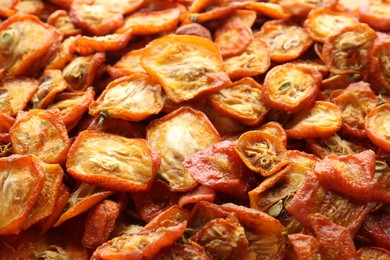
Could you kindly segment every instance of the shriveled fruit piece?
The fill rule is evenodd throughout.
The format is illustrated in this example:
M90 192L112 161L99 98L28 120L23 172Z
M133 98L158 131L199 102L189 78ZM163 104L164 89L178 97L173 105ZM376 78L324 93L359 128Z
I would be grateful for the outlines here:
M289 113L294 113L311 106L318 93L322 78L322 74L316 70L295 64L287 63L275 67L268 71L264 83L263 100L269 107Z
M86 56L81 56L73 58L72 61L65 66L62 72L64 77L68 84L68 90L73 92L80 91L85 91L89 87L90 87L94 80L99 68L104 62L106 58L105 53L99 52L92 55Z
M212 189L232 196L239 199L241 198L245 198L250 186L249 180L251 172L242 161L241 159L234 150L235 143L230 141L224 141L214 144L207 148L196 153L192 156L186 159L183 163L184 168L188 170L193 178L198 182Z
M249 192L249 196L251 208L257 209L267 213L271 216L276 217L282 212L294 195L300 186L304 181L307 168L294 163L291 164L273 175L264 180L258 187L254 189Z
M153 181L159 167L160 159L158 155L152 150L144 139L128 138L116 135L95 131L89 131L87 130L80 133L69 150L68 158L66 163L67 171L76 179L84 182L102 187L107 189L124 192L130 192L148 190Z
M103 244L96 249L91 258L92 260L103 259L153 259L163 247L172 245L183 233L186 227L186 222L184 222L156 230L142 230L139 232L131 234L125 234L114 238Z
M364 72L368 81L373 82L374 89L381 89L390 90L390 37L379 37L375 40L371 51L370 66L368 71Z
M162 159L159 175L163 180L167 182L170 188L174 191L187 191L193 189L197 184L188 171L182 166L182 162L197 152L206 148L220 140L219 135L209 120L202 112L186 107L182 107L159 119L152 121L147 128L147 140L153 149L155 149Z
M120 205L114 201L106 199L97 205L89 212L85 225L82 241L83 246L87 248L93 249L99 246L108 240L110 233L114 230L115 224L120 212Z
M258 130L274 135L281 139L281 140L285 147L286 145L287 147L287 135L282 125L279 123L275 121L270 121L262 125L258 128Z
M360 21L366 23L372 28L376 30L383 31L390 31L390 17L389 19L390 11L390 3L385 0L371 0L363 3L358 10L358 16Z
M72 21L76 26L81 28L85 30L94 35L100 36L105 35L112 32L122 26L124 22L123 15L119 10L115 10L115 6L110 2L98 0L74 0L70 6L69 15Z
M263 103L262 99L263 87L250 77L246 77L233 83L218 91L211 94L209 100L215 110L222 114L224 114L248 125L259 125L268 111L268 107Z
M143 52L143 48L135 50L133 50L127 53L121 57L119 61L118 61L113 65L112 66L108 65L107 67L107 71L110 75L112 77L116 79L124 76L128 76L134 73L146 73L145 69L140 65L140 62L141 56Z
M270 54L271 60L279 62L285 62L297 58L304 52L312 45L313 41L309 35L304 28L300 26L289 21L283 20L272 20L264 23L259 33L255 34L255 37L261 39L267 43L270 48Z
M57 50L62 40L62 33L57 30L53 27L40 21L39 18L33 15L15 15L0 24L0 75L4 69L5 74L10 76L31 75L37 72L43 67L44 67L51 57Z
M231 79L239 79L245 77L260 75L266 72L270 66L270 49L266 43L262 39L258 38L254 38L243 53L240 55L225 59L223 64L224 68L228 74Z
M61 70L45 70L43 74L37 91L31 99L32 105L33 108L40 109L46 108L48 104L52 102L57 94L63 91L67 88L67 83L63 77Z
M283 259L286 248L286 239L284 235L287 231L278 220L263 212L253 209L231 203L221 204L221 208L229 212L235 213L240 223L244 228L246 237L248 241L248 245L246 253L247 259Z
M378 98L375 93L371 89L368 83L362 82L356 82L358 83L353 83L343 90L336 94L336 90L331 94L332 102L336 104L339 108L341 112L342 121L343 123L342 128L343 132L349 136L358 138L362 139L366 137L365 122L365 118L368 112L374 109L378 102Z
M214 35L214 41L218 46L221 54L224 59L242 54L246 49L250 43L253 37L251 29L247 25L242 22L238 21L230 21L232 22L227 22L217 29Z
M367 215L374 207L376 203L368 203L352 199L338 194L324 188L320 183L318 178L314 172L308 171L304 182L300 187L286 208L288 212L292 214L304 227L312 229L312 225L310 221L309 215L317 213L321 214L336 224L348 228L352 235L355 236Z
M297 259L302 260L315 260L321 257L321 252L320 243L314 236L305 234L289 234L288 237L289 242L291 245L293 250L296 255Z
M0 111L0 134L4 133L8 133L10 129L13 125L15 123L15 119L12 117L4 113L1 113Z
M324 159L317 163L314 169L322 185L328 189L335 191L348 197L354 198L358 200L369 201L373 199L373 195L375 188L376 182L374 178L375 170L375 153L371 150L367 150L357 154L350 154L341 156L331 155L326 156Z
M377 146L386 151L390 151L390 106L389 102L384 104L376 107L367 113L365 120L365 127L368 138Z
M45 180L45 174L43 170L36 159L29 155L22 156L18 155L13 155L9 157L0 158L0 181L1 185L0 198L1 202L0 219L0 234L3 235L18 234L22 229L28 217L42 190Z
M177 203L179 207L183 207L188 204L195 204L201 201L206 201L212 203L214 203L217 193L215 190L202 185L199 186L193 190L189 191L185 193L181 196L180 197Z
M286 133L289 138L299 139L308 138L324 138L329 137L338 131L342 127L341 113L338 107L334 104L330 102L324 101L315 101L312 107L293 116L292 119L285 124Z
M103 36L94 36L96 37L82 36L77 39L76 47L76 51L82 55L88 55L92 54L96 52L115 51L119 50L123 48L127 45L130 40L132 36L132 28L121 33L110 34Z
M227 75L223 70L222 65L222 59L217 46L212 42L202 37L185 35L167 35L154 40L145 47L141 59L141 64L152 77L159 81L166 93L169 99L177 103L194 98L199 95L220 89L231 82Z
M322 57L330 72L337 74L350 74L362 72L368 69L370 58L370 49L372 48L374 41L377 36L376 32L366 24L359 23L359 24L349 26L326 38L323 48Z
M57 10L52 13L48 17L46 23L54 27L63 33L65 37L67 37L77 35L82 33L82 29L78 28L76 28L67 12L64 10Z
M24 229L28 229L29 227L52 214L55 210L55 204L57 200L61 187L64 174L63 170L59 164L47 164L43 162L39 162L42 168L45 173L46 178L41 192L30 213L27 220L24 225Z
M16 116L17 112L25 108L32 97L38 89L39 84L37 80L33 78L19 77L10 77L8 78L4 78L0 83L0 112L7 114L11 116Z
M55 53L50 61L51 62L46 65L45 69L58 69L63 70L66 65L69 62L74 58L73 55L76 49L76 45L77 39L81 36L77 35L79 36L71 36L62 41L57 52Z
M271 2L261 2L247 1L244 5L246 9L253 10L259 15L264 15L271 18L276 19L288 19L292 16L292 12L287 8L284 7L277 3Z
M59 226L65 221L79 215L80 214L85 212L99 203L108 197L114 194L114 192L105 190L97 186L84 183L79 183L75 190L71 193L68 200L63 212L53 225L53 227Z
M74 127L79 121L82 117L85 112L87 112L90 105L94 100L95 92L91 86L90 88L83 92L70 92L57 94L52 104L48 105L47 109L58 109L60 112L63 121L68 131Z
M134 73L129 76L122 77L109 83L103 92L95 102L90 105L89 112L92 115L104 114L106 116L114 118L118 118L131 121L140 121L145 119L154 114L158 114L163 106L162 93L161 85L146 74Z
M235 149L245 164L252 170L264 176L269 176L274 174L289 163L286 157L286 149L283 144L279 138L271 134L266 133L262 131L256 130L252 130L254 131L249 131L241 135L238 140Z
M141 9L140 11L133 13L126 18L123 26L116 31L116 33L122 33L125 31L132 30L133 35L142 35L155 34L173 31L176 27L179 21L180 9L178 8L167 8L169 9L157 10L147 10Z
M257 16L256 12L252 10L238 9L234 10L233 10L231 14L225 20L225 22L235 21L239 21L243 23L249 27L250 28L253 26L256 20Z
M308 13L312 10L319 8L324 7L331 9L335 8L338 2L337 0L314 0L316 1L308 0L278 0L279 4L289 10L293 15L298 16L306 17Z
M176 29L175 34L180 35L192 35L202 37L212 41L212 37L209 29L205 27L198 23L190 23L181 26Z
M244 259L247 255L248 241L246 237L244 228L240 224L237 218L231 213L226 219L218 218L211 220L193 236L190 239L195 242L204 247L206 251L210 253L215 259Z
M70 144L70 140L65 126L57 110L51 110L53 111L38 109L33 109L26 112L21 110L16 117L16 121L10 131L11 140L14 152L18 154L25 154L23 155L31 154L36 155L38 158L47 163L61 163L65 162L67 154Z
M191 259L208 260L212 260L212 258L209 253L206 252L204 248L198 244L194 242L192 242L188 244L183 244L175 243L174 245L164 248L155 256L155 260L163 260L180 259L184 260L185 259Z
M335 33L339 30L345 27L358 24L359 22L357 18L351 14L335 11L329 8L322 8L318 9L313 9L309 14L307 18L304 23L304 26L307 30L309 34L314 40L319 42L324 43L326 38L331 35Z

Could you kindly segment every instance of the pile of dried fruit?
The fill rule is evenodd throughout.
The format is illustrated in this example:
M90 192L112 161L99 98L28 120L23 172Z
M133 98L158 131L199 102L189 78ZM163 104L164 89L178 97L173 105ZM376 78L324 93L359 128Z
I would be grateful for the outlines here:
M0 259L368 259L390 259L390 1L372 0L357 10L348 10L335 0L275 0L267 2L220 0L29 0L2 0L0 6L0 159Z

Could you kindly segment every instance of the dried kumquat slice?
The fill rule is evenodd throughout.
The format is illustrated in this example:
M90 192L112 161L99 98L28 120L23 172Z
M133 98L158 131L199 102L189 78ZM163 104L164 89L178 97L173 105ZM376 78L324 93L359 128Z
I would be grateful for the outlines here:
M37 109L41 109L46 108L48 104L52 102L57 94L65 90L68 86L67 82L64 79L60 70L45 70L43 74L37 91L31 99L32 104L32 108Z
M304 23L304 26L311 37L317 42L324 43L326 38L335 33L339 30L345 27L355 25L359 23L358 19L353 15L348 13L335 11L331 9L327 8L321 8L319 9L313 9L309 14L307 18Z
M162 91L161 85L153 80L148 74L134 73L129 76L122 77L109 83L103 92L95 102L90 105L89 112L92 115L96 115L103 114L109 117L118 118L131 121L140 121L160 112L163 106Z
M254 38L244 52L240 55L225 59L223 63L224 68L228 74L231 79L239 79L244 77L248 77L260 75L266 72L271 65L270 54L270 49L264 41L259 38Z
M269 2L257 2L249 1L244 4L246 9L257 11L255 12L259 15L264 15L274 19L288 19L292 16L292 12L288 9L277 3Z
M389 119L390 113L390 104L386 103L376 107L370 111L368 113L365 118L365 126L367 137L377 146L386 151L390 151L390 123Z
M371 50L370 66L368 71L364 72L368 81L373 83L373 88L380 91L380 90L384 89L389 92L390 88L390 45L390 37L378 37L374 42L374 44Z
M151 149L144 139L133 139L106 133L86 130L80 133L69 150L69 155L66 163L67 171L76 179L91 184L115 191L130 192L148 190L152 183L157 172L160 163L160 159L156 153Z
M306 110L294 115L293 118L284 125L288 137L296 139L311 138L324 138L329 137L338 131L342 127L341 113L338 107L334 104L330 102L324 101L315 101L313 106Z
M299 57L304 52L312 45L313 41L310 36L303 27L286 20L274 20L265 22L261 28L261 31L255 34L255 38L259 38L266 42L270 48L270 54L271 60L279 62L284 62L292 60Z
M199 95L220 89L231 82L227 75L223 70L222 59L217 46L212 42L202 37L185 35L167 35L154 40L146 46L141 58L141 64L152 77L159 81L166 93L169 99L177 103L194 98Z
M84 113L88 111L89 107L94 100L95 92L91 86L90 88L83 92L69 92L57 94L53 102L47 108L48 110L53 109L58 109L60 112L63 121L68 131L74 127L78 123L82 117Z
M227 22L222 26L215 31L214 36L214 42L218 45L221 55L224 59L242 54L246 49L249 45L253 38L252 31L247 25L240 21L230 21L232 22Z
M175 34L180 35L190 35L202 37L212 41L212 38L210 30L198 23L191 23L180 26L176 29Z
M80 91L84 91L91 86L97 75L99 69L106 60L106 56L104 52L100 52L87 56L79 56L74 58L63 68L62 72L64 77L68 84L67 90L73 92Z
M368 83L362 82L359 82L351 84L337 95L331 95L332 99L332 102L336 104L339 108L341 112L342 122L343 123L342 128L343 132L349 136L362 139L366 137L365 122L365 118L368 112L374 109L377 104L378 100L377 96L375 94L371 89Z
M183 165L190 173L195 180L203 185L212 189L229 195L238 199L245 198L250 187L249 179L251 172L242 161L234 149L236 143L229 141L224 141L215 144L205 149L198 152L184 161Z
M65 162L70 144L70 140L65 126L59 114L58 110L52 110L32 109L28 111L20 111L16 118L16 122L10 130L11 141L14 153L26 155L31 154L35 155L44 162L49 163L61 163Z
M363 3L358 10L358 16L360 21L367 24L372 28L376 30L383 31L390 31L390 17L389 19L390 11L390 3L385 0L370 0Z
M162 10L141 10L130 15L126 18L123 26L116 31L116 33L122 33L125 31L132 30L133 35L142 35L155 34L172 31L176 28L179 21L180 9L178 8L170 8Z
M305 17L312 10L319 9L317 8L325 7L330 9L334 9L336 6L338 2L337 0L317 0L313 1L309 0L278 0L279 4L284 7L292 13L292 15Z
M58 69L62 70L66 65L68 63L73 59L73 54L75 53L77 40L80 36L78 35L76 36L71 36L62 41L57 52L55 53L50 61L50 63L46 65L45 69Z
M349 26L342 29L326 38L323 48L322 57L330 72L337 74L350 74L362 72L369 68L370 56L370 51L377 36L376 32L366 24L359 23L359 24Z
M63 37L61 32L49 25L40 21L37 16L29 15L15 15L0 24L0 71L5 69L5 74L11 76L28 75L32 75L44 67L51 57L58 49Z
M24 109L33 96L37 91L39 87L39 83L36 79L32 78L22 77L8 77L0 81L0 112L7 114L11 116L15 116L19 111Z
M235 21L239 21L245 24L250 28L253 26L256 20L256 15L257 15L255 11L242 9L237 9L233 11L232 12L225 20L225 22Z
M287 135L283 127L280 123L274 121L270 121L260 126L257 130L259 130L276 136L281 139L281 140L285 147L287 146Z
M159 119L154 120L148 125L147 132L147 140L152 148L160 155L162 160L159 175L162 179L166 181L170 188L174 191L187 191L196 187L197 183L186 169L182 166L182 162L197 152L206 148L213 144L217 143L220 139L219 135L209 120L202 112L186 107L182 107Z
M111 66L107 66L107 71L114 79L129 75L135 73L146 73L145 69L141 66L140 62L143 51L143 47L142 49L133 50L127 53L120 58L115 64Z
M285 64L273 67L272 69L267 72L264 82L263 100L271 108L284 111L288 113L295 113L312 105L317 95L322 78L322 74L316 70L290 63L285 63Z
M97 0L73 0L70 6L69 15L72 21L76 26L81 28L87 31L93 35L102 36L112 32L117 29L121 27L124 23L123 14L117 10L115 10L115 5L112 5L112 2L103 1Z
M103 36L93 36L95 37L82 36L77 39L76 46L76 51L82 55L88 55L92 54L96 52L113 51L119 50L123 48L127 45L130 40L132 36L132 28L121 33L110 34Z
M84 183L80 183L76 189L71 193L69 197L62 213L53 225L53 227L58 227L66 221L82 213L87 211L108 197L114 194L114 191L108 191L101 188L97 186ZM65 199L67 197L65 193L64 195Z
M252 170L264 176L268 176L273 175L289 163L286 158L286 149L281 140L277 137L271 134L266 133L262 131L256 130L246 132L240 136L237 142L235 149L245 164Z
M1 187L0 198L2 202L0 214L0 234L3 235L18 234L22 229L43 188L45 180L45 173L39 164L37 160L30 155L20 156L22 155L13 155L4 158L0 158L0 173Z
M67 12L64 10L57 10L49 15L46 22L50 25L56 28L64 34L64 37L74 36L82 33L82 29L78 28L76 28Z
M218 91L211 94L209 100L215 110L222 114L229 116L247 125L259 125L268 111L268 107L263 103L262 99L263 87L251 78L247 77L233 83Z

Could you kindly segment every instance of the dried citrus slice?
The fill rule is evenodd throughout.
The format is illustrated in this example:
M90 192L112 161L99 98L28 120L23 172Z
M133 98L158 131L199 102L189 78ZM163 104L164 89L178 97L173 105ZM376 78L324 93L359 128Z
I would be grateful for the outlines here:
M134 73L129 76L123 77L109 83L103 92L95 102L90 105L89 112L92 115L96 115L103 114L108 117L119 118L131 121L140 121L160 112L163 106L163 102L161 93L162 91L161 85L153 80L146 74Z
M157 79L163 87L169 99L177 103L191 99L201 94L217 90L230 83L228 76L223 70L222 65L222 59L217 46L212 42L202 37L185 35L168 35L154 40L145 47L141 60L141 64L151 76Z
M390 3L385 0L371 0L363 3L358 10L358 16L360 21L367 24L372 28L376 30L382 31L386 31L390 30L390 17L389 19L390 11Z
M158 155L148 147L149 146L144 139L133 139L95 131L84 131L79 134L77 138L70 148L68 158L66 164L67 170L75 179L109 189L124 192L148 190L153 181L158 169L160 161Z
M390 128L389 130L390 124L389 118L390 112L390 104L386 103L384 105L378 106L370 111L367 115L365 119L365 127L368 138L377 146L386 151L390 151Z
M140 62L143 51L143 47L142 49L133 50L127 53L120 58L115 64L111 66L107 66L107 71L110 75L112 77L116 79L125 76L127 76L133 73L146 73L145 69L141 66Z

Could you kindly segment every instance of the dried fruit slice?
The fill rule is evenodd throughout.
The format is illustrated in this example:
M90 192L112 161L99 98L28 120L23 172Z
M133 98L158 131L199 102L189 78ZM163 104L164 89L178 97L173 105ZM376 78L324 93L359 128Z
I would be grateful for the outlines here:
M270 66L271 61L270 58L270 49L264 41L259 38L254 38L246 49L241 55L232 57L225 60L223 64L224 68L228 74L231 79L239 79L245 77L260 75L266 72Z
M140 62L142 53L143 53L143 48L140 49L134 50L133 50L127 53L121 57L119 61L117 61L114 65L110 66L111 65L107 66L107 71L110 75L112 77L116 79L124 76L128 76L134 73L146 73L145 69L141 66Z
M15 15L0 24L0 76L2 70L5 70L5 74L12 76L23 75L31 75L39 71L48 62L51 57L57 50L62 40L62 33L61 33L53 27L40 21L39 18L33 15Z
M360 21L367 24L372 28L376 30L382 31L386 31L390 30L390 17L389 19L390 11L390 5L388 1L384 0L371 0L363 3L358 10L358 15Z
M341 113L338 107L334 104L330 102L324 101L315 101L314 105L311 108L294 115L292 119L285 124L286 133L289 138L301 139L306 138L324 138L329 137L338 131L342 127Z
M11 116L16 116L19 110L23 110L31 99L38 89L39 84L37 80L32 78L18 77L12 77L10 78L6 78L0 81L0 112L7 114Z
M64 34L64 37L74 36L82 33L82 29L78 28L76 28L67 12L64 10L57 10L52 13L51 13L47 19L47 24L48 24L56 28Z
M190 23L181 26L176 29L175 34L180 35L192 35L202 37L212 41L212 37L209 29L205 27L198 23Z
M390 151L390 123L389 119L390 113L390 104L386 103L385 104L378 106L372 110L366 115L365 122L365 127L368 138L377 146L386 151Z
M3 235L18 234L21 230L42 190L45 180L45 174L36 159L29 155L23 156L13 155L9 157L0 158L0 181L1 185L0 200L2 201L0 215L0 234Z
M367 80L373 82L374 88L378 89L382 89L390 90L390 37L379 37L375 40L371 51L370 66L369 70L365 72Z
M343 90L336 94L336 91L331 94L332 102L338 106L341 112L342 122L343 122L342 129L345 134L349 136L357 138L362 139L366 138L365 122L365 118L368 112L374 109L378 102L378 99L374 92L371 89L368 83L362 82L356 82L358 83L353 83Z
M147 131L147 140L153 149L155 149L162 159L159 176L167 182L170 188L174 191L187 191L193 189L197 184L188 171L182 166L182 162L197 152L206 148L220 140L220 137L209 120L202 112L186 107L182 107L159 119L152 121L149 125Z
M65 126L57 110L48 111L50 110L33 109L26 112L21 110L16 117L16 121L10 131L11 140L14 152L18 154L25 154L23 155L31 154L36 155L38 158L47 163L61 163L65 162L67 154L70 144L70 140Z
M337 0L318 0L314 1L310 0L279 0L279 4L289 10L293 15L298 16L306 17L308 13L312 10L323 7L327 7L327 8L331 9L335 8L338 2Z
M250 188L249 181L249 177L251 173L234 150L235 143L230 141L225 141L214 144L205 149L198 152L184 161L183 165L190 173L195 180L203 185L212 189L232 196L236 198L246 198L247 193Z
M220 28L218 28L214 34L214 41L218 46L221 54L224 59L242 54L246 49L249 45L253 38L251 29L247 25L242 22L238 21L232 21L224 23Z
M112 32L122 26L124 22L122 13L115 9L116 7L111 2L98 0L73 0L70 8L69 15L72 21L76 26L81 28L85 30L94 35L101 36L105 35Z
M289 163L286 157L286 148L278 137L258 130L252 130L254 131L249 131L241 135L237 141L235 149L245 164L252 170L264 176L268 176L273 175Z
M72 92L80 91L84 91L91 86L100 67L104 62L106 58L105 53L99 52L92 55L86 56L81 56L73 58L72 61L65 66L62 72L64 77L68 84L68 90Z
M390 251L387 250L379 247L361 247L357 252L357 256L359 260L382 259L390 259Z
M61 70L45 70L43 74L37 91L31 99L32 104L32 108L37 109L41 109L46 108L46 106L52 102L57 94L63 91L67 88L67 83L63 77Z
M322 57L330 72L337 74L350 74L362 72L368 69L370 58L370 49L372 48L374 41L377 36L376 32L366 24L359 23L359 24L346 27L334 34L326 38L323 48Z
M109 83L103 92L95 102L90 105L89 112L92 115L104 114L106 116L114 118L118 118L131 121L140 121L160 112L163 106L162 93L161 95L162 89L160 84L154 81L151 77L146 74L134 73L129 76L122 77Z
M141 64L151 76L160 82L164 89L169 99L177 103L194 98L199 95L220 89L231 82L227 75L223 70L222 65L222 59L219 53L218 47L212 42L202 37L185 35L167 35L154 40L146 46L141 58Z
M288 113L294 113L311 106L317 95L322 78L322 74L316 70L299 65L290 63L287 63L282 65L276 66L267 72L264 82L263 100L271 108L284 111Z
M299 57L305 51L312 45L313 41L309 35L304 28L300 26L289 21L283 20L272 20L264 23L261 29L261 31L254 35L257 38L259 38L266 42L270 48L270 54L271 60L279 62L284 62L292 60Z
M341 29L345 27L355 25L359 23L358 19L353 15L348 13L335 11L331 9L327 8L322 8L318 9L313 9L309 14L307 18L304 23L304 26L307 30L309 34L314 40L319 42L324 43L326 38Z
M152 183L159 167L160 159L156 153L151 149L144 139L132 139L106 133L86 130L80 133L69 150L68 158L66 164L68 172L76 179L87 183L96 185L107 189L124 192L130 192L148 190Z
M67 220L72 218L88 210L96 205L108 197L114 194L114 192L101 189L97 186L84 183L80 183L76 190L71 193L68 200L63 212L57 220L53 225L53 227L57 227ZM65 197L67 197L65 191Z
M252 78L246 77L229 85L222 89L210 95L209 100L215 110L222 114L224 114L248 125L259 125L268 111L267 106L263 103L262 99L263 87L254 80Z

